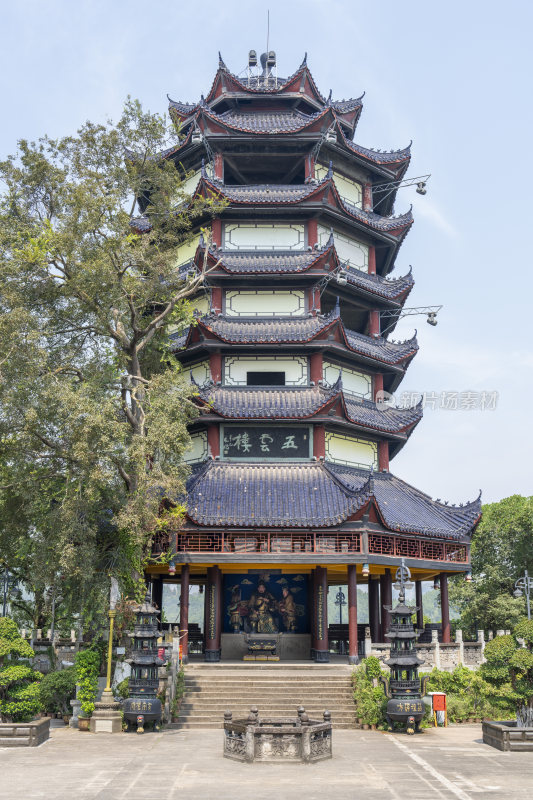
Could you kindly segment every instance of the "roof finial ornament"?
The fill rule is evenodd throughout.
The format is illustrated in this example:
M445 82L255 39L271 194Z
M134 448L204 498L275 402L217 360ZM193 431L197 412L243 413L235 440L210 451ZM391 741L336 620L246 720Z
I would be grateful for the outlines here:
M225 64L221 55L221 54L220 50L218 53L219 63L219 69L223 69L227 71L227 67Z
M207 176L207 174L205 166L205 160L206 159L202 158L201 165L201 176L202 178L206 178Z
M336 299L334 311L334 316L339 317L340 317L340 299L338 295L336 298Z
M327 174L327 179L329 180L333 178L333 169L332 160L330 160Z
M326 103L327 106L331 106L332 100L332 89L330 89Z
M301 64L299 69L301 69L307 66L307 52L305 52L304 57Z

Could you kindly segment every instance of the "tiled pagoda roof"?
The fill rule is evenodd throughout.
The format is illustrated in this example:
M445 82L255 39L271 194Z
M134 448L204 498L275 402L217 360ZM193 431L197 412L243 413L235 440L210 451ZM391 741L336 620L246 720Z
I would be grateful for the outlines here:
M331 94L326 98L321 94L307 65L306 56L298 69L288 79L271 75L266 77L254 75L240 77L230 72L219 54L219 67L206 98L202 98L199 104L192 104L173 101L169 97L169 107L176 121L182 121L188 118L202 105L214 105L222 99L237 95L277 97L281 100L294 98L305 99L316 107L332 107L343 123L353 131L362 110L362 96L345 100L331 100Z
M320 132L327 129L334 120L334 113L330 107L310 114L295 110L281 111L275 110L269 111L265 110L253 112L249 111L239 111L231 109L220 114L202 105L194 117L205 127L209 127L209 122L214 123L215 127L220 127L243 133L267 135L294 133L310 128Z
M342 199L337 190L332 176L328 175L321 181L315 184L293 185L226 185L221 182L202 177L196 190L196 194L217 195L229 201L233 205L292 205L312 200L323 202L326 198L328 203L346 212L349 216L373 230L390 234L402 240L414 221L411 210L404 214L396 217L384 217L378 214L360 209Z
M468 534L481 515L481 494L472 502L457 506L433 500L426 494L390 473L375 473L373 493L376 499L380 514L384 522L389 529L401 532L417 531L424 534L450 537ZM328 468L349 490L356 491L367 490L365 473L360 470L336 464L327 464Z
M336 253L332 235L324 247L305 252L285 251L225 251L220 249L210 254L210 265L218 264L219 268L231 274L290 274L301 273L327 264L331 257L336 267L342 264ZM347 283L364 291L392 301L404 299L415 284L411 271L404 276L392 279L368 273L352 268L346 268Z
M411 408L393 408L379 409L374 402L359 399L342 391L342 380L331 386L289 387L240 387L207 385L199 389L199 399L217 414L228 419L306 419L332 408L337 400L340 401L346 419L359 426L392 434L410 432L422 417L422 408L420 404Z
M380 337L374 338L346 329L340 319L339 310L335 309L327 315L308 315L300 317L289 317L239 318L210 314L200 319L197 326L228 344L306 343L323 335L328 329L338 325L343 342L348 349L365 357L392 365L401 365L416 354L418 347L416 336L404 342L393 342ZM175 350L185 347L196 326L181 335L172 334L171 338Z
M280 463L264 464L209 461L193 470L188 486L188 516L195 524L206 526L327 528L343 523L372 501L385 527L392 531L415 533L434 538L458 539L469 535L481 514L480 498L464 506L449 506L438 502L389 473L373 473L328 463ZM273 496L277 499L275 505L270 501Z

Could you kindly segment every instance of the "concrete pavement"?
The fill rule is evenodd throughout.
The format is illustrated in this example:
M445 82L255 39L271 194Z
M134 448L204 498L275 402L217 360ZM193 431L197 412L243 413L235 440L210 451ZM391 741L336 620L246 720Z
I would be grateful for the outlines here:
M21 797L27 800L81 798L85 800L179 800L193 798L204 800L319 800L330 797L340 800L389 800L449 800L475 800L479 797L512 800L531 797L533 792L533 759L529 753L502 753L481 743L481 725L460 725L438 730L429 729L414 737L398 734L341 730L333 733L334 759L313 765L240 764L222 758L222 730L169 730L156 734L91 734L65 728L52 728L50 740L38 748L0 749L0 800L10 800Z

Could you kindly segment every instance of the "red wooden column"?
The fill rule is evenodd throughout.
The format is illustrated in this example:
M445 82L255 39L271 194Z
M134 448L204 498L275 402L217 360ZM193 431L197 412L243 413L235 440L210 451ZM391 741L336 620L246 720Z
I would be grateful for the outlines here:
M311 640L311 659L315 659L316 641L316 611L315 607L316 587L316 570L314 569L310 572L309 579L309 610L310 608L309 616Z
M188 663L188 625L189 603L189 587L190 569L188 564L184 564L181 568L180 608L180 644L182 647L182 658L184 664Z
M207 580L205 600L207 609L206 614L205 649L204 660L212 662L216 661L220 661L221 653L221 604L220 600L221 596L221 574L218 566L214 566L207 569Z
M316 592L314 602L316 617L316 636L315 659L318 662L329 662L328 624L327 603L327 571L325 567L319 566L316 569Z
M389 630L391 618L390 612L384 606L392 606L392 583L391 570L387 568L384 575L380 576L381 613L381 640L386 642L385 635Z
M218 180L223 181L224 177L224 166L222 154L217 151L214 155L214 168L215 178Z
M417 628L422 631L424 629L423 608L422 583L418 578L415 582L415 594L417 610Z
M322 352L315 352L311 353L309 361L310 367L310 380L316 384L323 379L323 356Z
M313 247L318 243L318 224L316 219L308 220L307 227L307 242L308 246Z
M373 337L380 337L380 314L378 310L373 310L369 312L369 335Z
M349 651L348 655L350 664L357 664L359 660L358 655L358 642L357 619L357 573L355 563L348 565L348 615L349 637Z
M446 573L440 573L440 593L441 609L442 631L442 643L450 643L450 629L449 608L448 585L448 578Z
M369 623L372 644L379 641L379 582L377 578L373 578L369 574L368 581L368 593L369 615Z
M380 471L389 471L389 441L378 441L378 467Z

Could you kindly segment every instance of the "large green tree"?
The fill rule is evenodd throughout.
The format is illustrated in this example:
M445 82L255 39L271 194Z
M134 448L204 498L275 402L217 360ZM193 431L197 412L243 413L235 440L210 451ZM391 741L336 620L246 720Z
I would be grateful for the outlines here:
M85 124L75 136L20 143L17 154L0 163L3 190L0 200L0 550L3 561L25 575L36 597L46 598L55 584L58 596L70 598L72 609L96 609L94 593L108 584L109 572L127 581L139 571L153 532L167 523L180 524L180 504L165 512L161 499L182 497L185 473L182 456L190 441L186 424L195 413L190 387L168 349L168 330L191 321L191 297L203 288L204 272L184 274L176 268L178 250L217 209L211 201L187 197L182 190L184 170L160 154L179 140L179 132L168 128L163 118L144 112L138 103L128 100L118 124ZM141 211L149 226L135 221Z
M451 584L450 600L461 615L460 626L473 633L477 629L512 629L525 613L525 598L513 598L514 582L527 570L533 576L533 498L514 495L496 503L484 505L482 520L473 537L471 550L472 572L472 583L466 583L461 578Z

